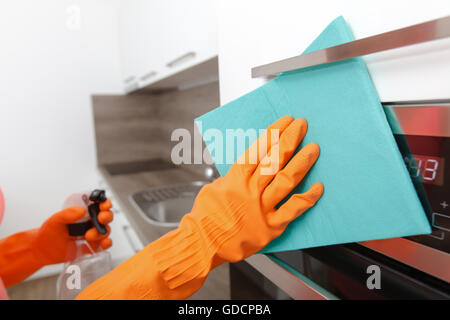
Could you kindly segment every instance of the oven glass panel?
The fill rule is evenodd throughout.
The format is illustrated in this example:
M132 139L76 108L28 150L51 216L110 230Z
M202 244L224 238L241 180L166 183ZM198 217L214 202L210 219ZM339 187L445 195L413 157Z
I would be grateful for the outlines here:
M450 138L446 137L439 137L395 134L396 140L421 201L433 228L432 234L419 236L407 237L409 239L445 252L450 253L450 155Z

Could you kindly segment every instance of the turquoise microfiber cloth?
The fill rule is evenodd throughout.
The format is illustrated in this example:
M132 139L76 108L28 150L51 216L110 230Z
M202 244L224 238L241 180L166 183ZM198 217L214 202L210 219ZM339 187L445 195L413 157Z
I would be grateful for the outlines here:
M196 119L196 123L203 134L207 129L218 129L225 138L227 129L264 129L280 117L287 115L308 120L308 131L302 145L312 142L318 143L321 149L319 159L301 184L296 187L293 193L305 192L314 182L323 182L325 191L322 197L315 206L291 223L282 235L270 243L262 252L274 252L345 243L431 233L431 228L397 146L376 92L362 58L354 58L334 63L286 72L257 89ZM317 50L353 40L351 31L343 18L339 17L330 24L308 48L306 52ZM213 143L203 135L205 141L220 173L223 177L232 164L225 162L223 155L235 154L234 161L239 155L225 143L222 151L217 149L217 144L212 148Z

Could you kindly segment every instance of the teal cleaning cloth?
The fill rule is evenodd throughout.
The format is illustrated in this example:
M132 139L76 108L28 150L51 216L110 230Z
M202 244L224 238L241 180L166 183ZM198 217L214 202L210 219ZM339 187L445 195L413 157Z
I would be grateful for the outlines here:
M207 129L218 129L225 138L227 129L264 129L279 118L286 115L307 119L308 131L302 145L314 142L319 144L321 151L318 161L304 180L293 192L303 193L315 182L323 182L325 193L315 206L291 223L282 235L270 243L262 252L274 252L361 241L431 233L430 226L395 141L384 112L363 60L359 58L347 60L284 73L261 87L196 119L196 123L221 175L225 175L232 164L225 161L225 155L235 154L234 161L239 155L224 144L223 150L217 150L217 146L204 135ZM308 48L306 52L317 50L353 40L351 31L343 18L339 17L330 24ZM246 147L252 142L250 138Z

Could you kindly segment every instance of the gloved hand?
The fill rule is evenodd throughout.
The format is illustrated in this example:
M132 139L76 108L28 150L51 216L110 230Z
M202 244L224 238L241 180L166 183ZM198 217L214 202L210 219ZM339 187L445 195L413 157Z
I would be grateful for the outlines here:
M55 214L45 221L43 225L38 229L33 231L36 232L33 244L36 250L37 255L44 265L60 263L65 261L68 245L74 240L68 233L67 225L74 223L80 219L86 214L86 210L82 207L73 206L65 209ZM104 249L111 247L113 241L109 238L110 228L108 225L113 219L113 213L109 210L112 206L109 199L99 205L100 211L98 218L99 222L107 227L108 232L103 235L99 233L95 227L90 228L85 234L85 238L93 249L96 250L100 247Z
M17 283L23 280L43 266L53 264L65 262L68 247L73 240L73 237L69 236L67 225L75 222L83 217L86 213L84 207L69 207L53 215L43 223L40 228L22 232L15 234L4 239L0 240L0 276L7 287ZM95 251L100 247L106 249L112 245L112 240L108 238L111 228L107 225L108 233L102 236L94 227L88 230L85 234L86 239ZM110 209L112 203L108 200L99 205L101 211L98 216L99 222L106 225L110 223L113 219L113 215Z
M290 222L316 203L323 193L322 183L315 183L306 193L293 195L277 209L276 207L302 179L318 158L320 148L315 144L309 144L292 156L308 130L306 120L286 116L275 122L241 157L230 169L226 175L203 187L196 199L191 212L183 217L178 228L150 244L140 252L112 271L92 284L79 295L78 299L183 299L189 297L200 288L210 271L215 267L226 261L235 262L252 255L264 247L273 239L281 234ZM273 129L279 130L280 139L272 138Z
M192 211L184 217L180 227L188 224L197 230L207 244L208 254L216 259L214 264L219 264L223 262L236 262L247 258L266 246L271 240L279 236L290 222L316 203L324 191L321 183L316 183L305 194L295 194L277 210L275 206L290 193L293 188L300 182L319 156L319 148L317 144L311 143L303 148L288 162L307 132L307 122L301 118L293 121L290 117L283 117L269 128L279 129L281 135L279 143L270 141L270 136L262 136L262 146L268 145L269 153L254 152L258 159L254 164L250 164L242 158L249 159L256 145L249 149L230 169L224 178L220 178L202 188L194 204ZM271 173L270 167L275 168Z

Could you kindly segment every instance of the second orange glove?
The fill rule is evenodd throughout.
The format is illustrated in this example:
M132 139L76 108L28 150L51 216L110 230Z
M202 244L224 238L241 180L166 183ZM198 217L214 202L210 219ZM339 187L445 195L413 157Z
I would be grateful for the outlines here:
M82 218L86 213L84 207L69 207L53 215L42 224L41 228L21 232L0 240L0 278L2 278L6 287L13 285L23 280L43 266L65 262L68 248L74 237L69 236L67 225L75 222ZM100 247L106 249L112 245L112 241L109 237L109 226L108 233L104 235L101 234L94 228L89 229L84 236L94 250ZM113 215L110 209L112 203L108 200L100 204L100 212L98 218L101 224L109 224L113 219Z

